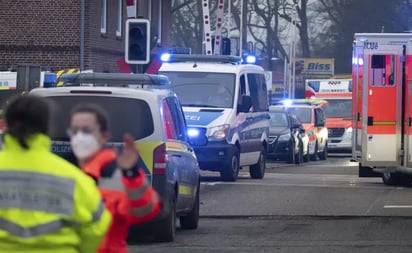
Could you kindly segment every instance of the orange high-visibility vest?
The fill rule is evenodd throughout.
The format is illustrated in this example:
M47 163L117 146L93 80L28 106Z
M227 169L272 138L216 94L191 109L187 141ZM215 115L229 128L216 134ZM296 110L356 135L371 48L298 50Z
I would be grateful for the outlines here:
M87 163L83 166L82 170L97 180L100 191L104 200L105 205L112 215L112 223L102 243L99 248L99 253L127 253L127 246L126 241L130 224L131 225L150 221L160 213L161 209L161 204L159 196L147 180L144 171L140 168L139 175L134 177L127 177L122 174L120 169L116 169L111 176L106 178L101 176L105 170L114 168L109 166L116 166L116 153L110 149L105 149L100 152Z

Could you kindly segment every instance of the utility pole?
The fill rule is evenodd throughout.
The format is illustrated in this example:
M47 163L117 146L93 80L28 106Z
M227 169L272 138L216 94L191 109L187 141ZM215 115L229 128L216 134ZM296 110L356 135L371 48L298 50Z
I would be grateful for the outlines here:
M245 46L246 44L247 46L247 13L248 1L246 0L240 0L241 7L240 8L241 12L240 19L240 29L239 27L240 35L240 43L239 47L240 51L240 56L243 56L243 50Z
M295 98L295 94L296 84L295 85L296 79L296 33L296 20L293 19L292 23L293 27L292 40L292 56L291 54L292 62L292 96L293 100Z

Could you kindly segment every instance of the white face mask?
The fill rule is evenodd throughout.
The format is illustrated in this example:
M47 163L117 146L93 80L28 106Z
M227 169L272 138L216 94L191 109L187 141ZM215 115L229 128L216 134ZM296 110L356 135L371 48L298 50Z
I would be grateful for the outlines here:
M71 145L73 152L78 159L83 159L88 158L97 153L100 148L100 146L96 138L91 134L87 134L80 131L79 132L72 136L71 139Z

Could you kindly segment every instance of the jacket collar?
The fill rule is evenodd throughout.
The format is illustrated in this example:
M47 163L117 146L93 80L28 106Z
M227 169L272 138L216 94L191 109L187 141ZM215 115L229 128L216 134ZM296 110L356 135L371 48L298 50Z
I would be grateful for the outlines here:
M47 135L43 134L34 134L27 139L27 143L29 147L29 150L45 150L50 151L51 149L51 140ZM17 151L17 150L21 151L25 151L27 149L25 149L21 146L16 138L6 133L3 146L4 150L10 150Z

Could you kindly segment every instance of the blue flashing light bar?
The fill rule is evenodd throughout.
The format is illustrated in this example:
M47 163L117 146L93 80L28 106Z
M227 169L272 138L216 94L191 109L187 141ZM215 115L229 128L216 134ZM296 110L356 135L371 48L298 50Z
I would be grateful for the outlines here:
M236 56L224 55L212 55L190 54L177 54L163 53L160 57L161 61L164 62L206 62L225 63L229 63L238 64L242 61L241 57Z
M73 73L71 74L63 74L60 79L65 86L76 86L84 84L91 84L94 86L121 86L123 87L129 85L169 85L170 81L167 76L162 75L142 74L111 73Z
M293 105L312 105L317 106L329 103L326 100L322 99L286 99L282 100L273 102L272 105L281 105L287 107L289 107Z

